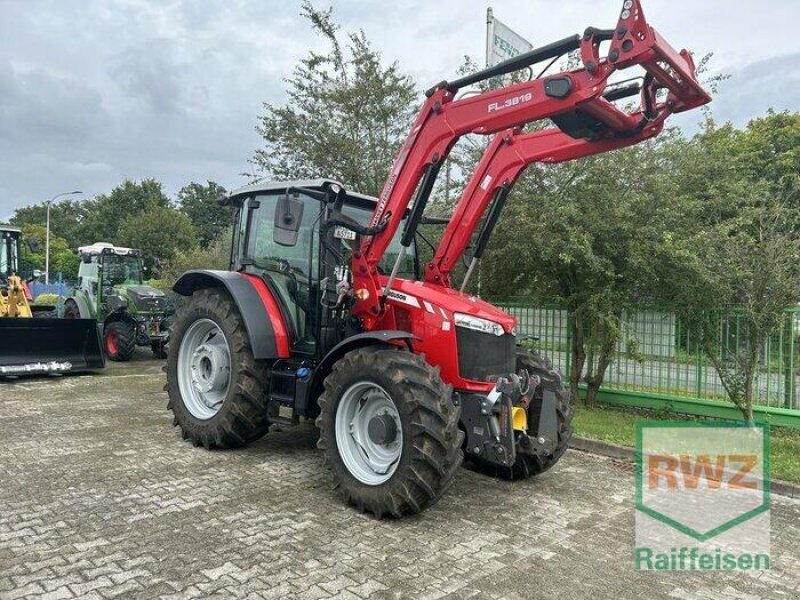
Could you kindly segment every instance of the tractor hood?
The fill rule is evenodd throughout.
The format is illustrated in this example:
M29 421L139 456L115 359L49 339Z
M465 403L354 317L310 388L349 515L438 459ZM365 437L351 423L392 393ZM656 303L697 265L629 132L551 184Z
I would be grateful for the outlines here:
M120 291L125 292L138 310L147 311L160 311L166 309L166 297L163 291L146 285L133 285L122 287Z
M446 320L454 319L453 313L465 314L499 324L505 333L512 333L517 323L516 318L477 297L468 295L456 290L420 281L413 281L396 279L389 294L390 300L403 304L421 308L429 312L438 312ZM382 278L381 283L385 284L388 278Z

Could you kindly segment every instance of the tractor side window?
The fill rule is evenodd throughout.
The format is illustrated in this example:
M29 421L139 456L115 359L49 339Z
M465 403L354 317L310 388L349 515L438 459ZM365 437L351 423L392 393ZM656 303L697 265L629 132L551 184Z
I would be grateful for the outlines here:
M86 282L90 285L93 282L97 282L98 276L98 267L97 256L92 256L90 262L86 263L82 261L81 262L78 275L82 282Z
M5 237L0 238L0 276L5 276L10 273L11 269L10 268L10 239Z
M292 246L279 245L275 240L274 231L274 217L278 198L283 194L269 194L256 197L260 207L250 211L249 235L246 256L258 266L267 270L282 272L291 272L306 280L316 272L318 258L313 249L321 204L316 200L302 195L298 196L304 206L296 244Z

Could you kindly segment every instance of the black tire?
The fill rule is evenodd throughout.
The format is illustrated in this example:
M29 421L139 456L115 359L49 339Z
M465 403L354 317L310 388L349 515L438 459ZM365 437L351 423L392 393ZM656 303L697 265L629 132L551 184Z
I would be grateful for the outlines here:
M168 354L167 349L167 344L160 342L155 342L151 344L151 349L154 356L159 359L163 359L167 358Z
M389 515L397 517L418 513L438 500L452 482L455 473L463 459L462 446L463 434L458 428L460 409L452 403L451 388L442 382L438 369L427 364L423 357L388 346L371 346L350 351L337 362L324 382L324 391L319 400L320 414L316 421L321 435L317 446L324 450L326 462L333 475L334 485L343 499L363 512L368 512L378 517ZM348 471L337 449L335 426L337 409L343 394L353 383L371 381L381 386L391 398L399 413L402 427L403 450L395 471L389 480L379 485L370 485L361 482Z
M556 397L556 409L559 426L558 443L554 452L543 459L535 456L518 452L515 463L510 467L500 466L477 457L471 457L472 462L483 472L508 480L518 480L527 479L545 472L558 462L568 448L572 435L572 421L573 413L570 401L570 392L564 385L562 378L553 368L549 360L532 351L518 347L516 355L516 370L526 369L529 374L538 376L541 382L534 394L529 410L532 419L538 422L538 412L541 407L544 389L552 390Z
M134 324L129 321L114 321L104 326L103 337L103 347L108 358L113 361L121 362L130 360L134 353L135 349L136 334Z
M181 307L172 326L170 341L172 351L168 353L166 366L167 382L165 389L169 397L167 408L173 412L173 425L180 427L184 439L188 439L196 446L203 446L208 449L241 447L262 437L269 428L266 404L269 376L269 367L266 361L254 360L249 339L243 321L233 300L226 292L216 289L197 290ZM219 326L226 338L231 356L231 380L227 394L218 412L210 419L198 419L187 408L182 397L178 381L178 361L182 340L189 326L198 319L210 319Z
M80 319L81 317L79 308L77 304L74 300L69 299L65 301L64 308L64 319Z

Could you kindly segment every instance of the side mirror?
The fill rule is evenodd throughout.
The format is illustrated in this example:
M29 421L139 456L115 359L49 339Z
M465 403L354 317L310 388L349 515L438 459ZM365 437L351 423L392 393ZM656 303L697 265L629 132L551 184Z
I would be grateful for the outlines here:
M41 246L39 240L36 238L27 238L27 244L29 249L31 253L36 254L41 253Z
M278 198L275 211L273 241L281 246L292 247L297 244L298 234L303 215L304 203L297 197L292 197L288 193Z
M39 279L44 273L44 272L38 269L34 269L32 274L34 280Z

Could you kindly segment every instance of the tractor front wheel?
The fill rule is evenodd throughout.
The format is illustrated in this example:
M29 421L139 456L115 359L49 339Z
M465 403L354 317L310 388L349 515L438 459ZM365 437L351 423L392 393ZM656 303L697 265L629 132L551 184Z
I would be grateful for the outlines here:
M64 319L80 319L81 317L80 310L77 303L71 299L67 299L64 305Z
M429 366L422 357L388 346L374 346L353 350L338 361L324 382L324 391L319 400L320 414L316 421L320 431L319 447L324 450L327 463L332 472L335 486L346 502L378 517L386 515L400 516L417 513L438 500L450 484L463 456L461 449L463 434L458 427L460 411L452 402L450 388L443 383L436 368Z
M135 342L136 334L134 325L130 322L126 321L115 321L105 325L103 336L104 349L109 359L113 361L126 361L130 360L135 350Z
M207 448L224 448L241 447L263 436L268 428L265 400L268 388L269 368L265 361L255 360L243 320L234 301L226 292L216 289L204 289L196 292L179 310L172 328L166 366L168 401L167 407L174 413L173 425L180 427L184 439Z

